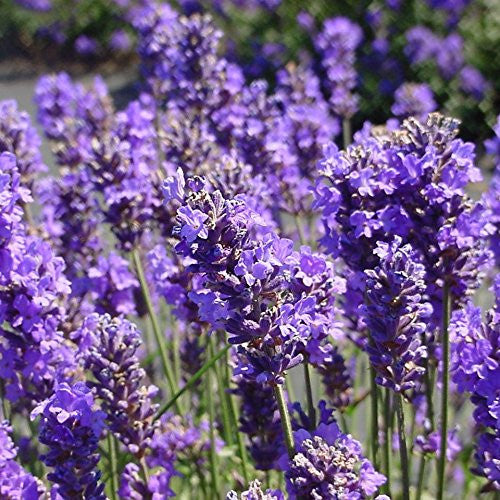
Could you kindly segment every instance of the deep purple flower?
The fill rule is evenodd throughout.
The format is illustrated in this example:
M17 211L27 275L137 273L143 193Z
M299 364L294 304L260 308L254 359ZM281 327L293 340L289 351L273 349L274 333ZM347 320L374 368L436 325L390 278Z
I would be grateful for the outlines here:
M468 66L463 67L459 74L460 82L461 89L467 94L471 95L476 101L481 101L489 87L488 83L482 75L479 70L472 66L466 65Z
M98 49L98 42L94 39L86 35L79 35L74 42L74 46L77 53L82 56L90 56L95 55Z
M494 308L487 313L486 321L482 322L480 310L469 303L465 308L454 313L450 324L452 364L450 369L452 374L453 381L457 384L459 391L468 391L471 395L471 401L475 404L474 419L482 432L478 441L475 454L477 465L474 469L475 473L488 479L490 489L500 490L500 456L498 450L500 423L500 318L499 310L500 304L500 278L497 274L494 285L495 301Z
M100 481L101 474L96 467L99 461L98 444L104 425L104 413L94 409L93 395L84 383L77 383L72 386L65 382L61 382L55 388L54 394L48 399L39 404L31 413L32 420L41 415L39 441L48 447L47 453L41 456L42 461L54 470L47 475L49 480L56 484L61 495L68 498L74 498L105 499L104 486Z
M277 460L283 452L284 446L281 422L276 401L274 397L272 387L258 382L243 375L234 376L235 386L232 392L240 398L240 406L239 431L247 435L249 443L248 449L256 468L260 470L270 470L276 467Z

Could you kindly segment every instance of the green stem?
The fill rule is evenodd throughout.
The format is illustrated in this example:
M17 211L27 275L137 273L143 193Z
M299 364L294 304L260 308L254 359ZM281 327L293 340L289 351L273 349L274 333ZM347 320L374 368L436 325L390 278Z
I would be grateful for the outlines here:
M398 426L399 444L399 448L401 462L402 482L403 490L402 494L403 500L409 500L410 496L409 492L410 484L409 480L408 457L405 432L404 414L403 410L401 394L396 394L396 409Z
M391 467L390 460L391 438L391 434L390 430L391 424L391 390L388 388L385 389L384 412L384 447L383 451L384 453L383 457L384 461L384 472L387 478L387 482L384 486L385 491L389 497L391 497L390 476L390 471Z
M448 419L448 401L449 379L449 323L451 308L451 296L448 284L446 282L443 289L442 346L442 389L441 412L441 425L440 434L441 438L440 447L440 454L438 466L438 491L437 500L442 500L444 496L446 457Z
M285 442L287 449L289 457L293 458L295 454L295 449L292 430L291 422L284 394L283 385L277 384L274 388L274 392L275 396L278 406Z
M316 427L316 412L313 399L311 379L309 363L305 360L304 365L304 373L306 393L307 402L308 410L308 414L310 426L310 430L314 430Z
M117 458L116 453L116 444L115 439L112 433L108 431L107 441L108 447L109 460L110 472L111 486L110 484L111 492L111 496L113 500L116 500L117 497L118 485Z
M215 409L211 384L211 376L210 371L207 371L206 380L206 386L209 417L210 433L210 451L209 455L210 459L210 467L212 486L214 497L212 498L218 498L219 492L219 482L218 461L216 449L215 420Z
M164 335L162 334L158 320L154 310L148 285L145 276L141 260L138 249L133 249L132 254L134 263L138 276L150 320L152 325L155 338L159 350L164 372L172 395L176 393L175 377L172 371L171 363L168 357ZM182 414L182 410L178 401L176 399L175 404L178 413Z
M245 447L243 441L242 434L243 433L239 432L235 399L233 395L230 395L229 399L230 405L232 423L235 430L238 452L241 462L242 470L242 474L245 481L245 485L249 483L249 479L247 459L247 455Z
M426 464L425 455L422 455L420 461L419 465L418 478L415 500L420 500L422 495L424 480L425 466Z
M377 389L377 385L375 381L375 372L372 366L370 366L370 379L371 389L370 393L371 403L371 438L372 460L373 464L376 469L378 468L378 462L377 458L378 454L379 441L378 436L378 410Z
M217 361L224 356L231 346L227 345L217 354L205 363L186 383L167 403L160 408L154 419L155 421L162 416L165 412L169 410L182 395L193 387L197 382L208 370L212 368Z
M343 141L344 150L345 149L347 149L351 142L352 134L351 127L351 123L350 119L344 119L342 123Z
M222 374L218 362L214 366L216 377L221 409L221 413L223 426L223 431L224 439L228 445L233 445L233 437L231 427L231 422L228 404L228 395L225 390L225 386ZM215 352L214 345L214 338L213 335L210 339L210 356L213 357Z

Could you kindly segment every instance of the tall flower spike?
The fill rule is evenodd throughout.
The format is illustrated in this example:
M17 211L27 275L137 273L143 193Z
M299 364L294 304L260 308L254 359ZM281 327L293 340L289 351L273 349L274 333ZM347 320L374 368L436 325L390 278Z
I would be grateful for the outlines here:
M283 451L284 445L278 406L273 395L272 387L257 382L242 375L234 376L236 387L231 391L241 399L240 406L239 431L247 435L249 442L249 452L257 469L262 470L270 470L276 467L277 460Z
M89 383L101 401L101 407L104 411L111 430L123 443L131 454L139 458L143 457L150 444L155 428L153 420L157 407L152 401L158 390L154 385L144 385L146 372L141 368L137 354L137 350L141 343L140 333L136 326L125 319L119 318L112 318L108 315L91 314L84 322L80 330L72 334L78 340L84 365L94 374L95 382Z
M32 201L29 192L20 186L20 175L16 165L16 158L10 153L1 153L0 158L0 173L2 196L0 207L0 284L0 301L3 305L0 312L1 334L0 352L2 359L1 375L4 380L5 396L19 411L24 407L31 409L32 405L49 396L56 378L74 367L72 346L63 336L60 329L65 312L63 305L65 297L70 291L69 284L64 275L64 262L54 255L49 244L35 237L28 237L23 223L21 203Z
M100 458L98 451L98 444L104 425L104 412L94 409L94 403L91 391L84 383L77 383L72 386L65 382L58 384L52 396L38 405L31 414L32 420L41 415L39 438L40 442L48 447L47 453L41 456L42 461L54 470L47 475L49 480L56 484L58 493L65 498L105 500L104 485L100 481L101 472L96 468Z
M370 337L370 341L367 348L371 363L377 374L376 382L397 392L404 392L416 386L423 371L422 360L427 357L426 348L422 344L422 337L426 328L425 320L430 316L431 310L430 305L422 298L426 288L424 279L426 270L423 265L415 261L415 254L410 245L402 246L401 239L396 237L390 244L380 243L374 252L380 259L379 265L372 270L366 270L366 303L361 309Z

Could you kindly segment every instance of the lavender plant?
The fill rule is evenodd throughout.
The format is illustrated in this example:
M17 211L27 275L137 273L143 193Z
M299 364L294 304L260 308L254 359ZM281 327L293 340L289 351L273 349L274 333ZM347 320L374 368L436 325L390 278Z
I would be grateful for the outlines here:
M246 81L247 73L224 48L224 35L199 2L182 2L182 14L165 4L145 2L134 22L142 73L137 97L119 111L100 77L85 87L63 73L41 77L35 93L39 122L52 151L51 176L45 176L38 134L25 113L12 100L0 103L0 386L2 421L0 425L0 494L1 498L112 499L301 499L476 498L480 494L500 491L499 455L498 262L498 171L484 196L470 196L470 184L483 181L479 166L498 162L498 137L487 140L485 152L459 137L459 121L439 113L440 97L428 83L393 80L392 117L385 123L362 122L366 89L358 71L366 62L359 48L368 33L345 17L329 18L316 33L314 21L303 12L300 23L311 31L317 59L305 58L276 68L272 85L263 80ZM407 30L407 54L417 65L435 60L443 79L455 81L459 74L465 89L476 96L485 91L462 57L462 38L452 31L440 40L423 26ZM432 1L454 31L466 6ZM485 315L471 300L492 281L495 306ZM372 10L368 22L376 32L392 24ZM92 39L78 38L79 51L92 50ZM387 2L386 10L404 9L398 2Z

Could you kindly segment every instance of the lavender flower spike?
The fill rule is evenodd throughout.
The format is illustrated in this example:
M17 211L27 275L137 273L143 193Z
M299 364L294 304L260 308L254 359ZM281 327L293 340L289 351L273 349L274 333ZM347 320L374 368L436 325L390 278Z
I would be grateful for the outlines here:
M240 496L235 491L231 491L226 495L226 500L285 500L285 496L283 494L280 490L272 490L268 489L265 491L262 490L260 481L255 480L250 483L248 490L244 491Z
M40 458L48 466L55 469L47 475L48 479L57 485L57 492L64 498L94 500L105 500L104 489L104 484L100 483L101 474L96 467L100 457L97 451L99 439L104 426L104 412L93 409L94 401L89 388L83 383L77 383L72 386L65 382L61 382L56 388L52 396L38 405L31 413L31 419L41 416L39 440L48 447L48 452Z
M151 402L158 389L154 386L144 386L145 372L140 366L136 351L142 343L140 333L135 325L122 318L112 318L108 315L91 314L84 322L81 329L73 334L79 341L82 357L86 368L91 370L95 378L95 382L90 383L101 401L101 406L105 412L111 431L115 433L131 453L139 459L143 457L149 445L155 429L152 420L157 407Z
M375 494L380 486L385 483L386 479L382 474L378 473L368 459L363 456L360 443L348 435L343 434L335 422L321 423L315 431L311 433L303 429L297 430L294 435L298 453L291 460L284 456L280 462L286 476L288 493L291 500L300 498L323 499L363 499Z
M425 318L430 316L431 306L423 300L422 296L425 291L425 269L422 264L415 262L415 255L410 245L401 246L401 238L395 237L392 243L388 244L379 242L378 247L374 252L380 259L379 264L374 270L365 270L366 280L366 294L365 305L361 307L371 340L368 347L371 362L377 374L376 382L397 392L403 392L416 386L418 380L424 369L420 364L427 354L425 347L421 343L421 336L425 330Z

